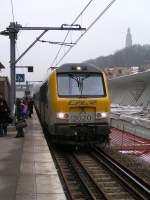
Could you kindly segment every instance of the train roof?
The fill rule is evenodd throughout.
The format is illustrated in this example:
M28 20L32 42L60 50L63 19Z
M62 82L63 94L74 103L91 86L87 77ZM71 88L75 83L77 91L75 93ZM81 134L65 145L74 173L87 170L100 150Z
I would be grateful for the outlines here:
M71 72L84 72L82 71L86 72L86 70L89 74L89 72L98 73L102 72L98 67L92 64L86 63L67 63L60 66L60 67L56 69L57 74L58 73ZM78 70L79 69L81 70Z

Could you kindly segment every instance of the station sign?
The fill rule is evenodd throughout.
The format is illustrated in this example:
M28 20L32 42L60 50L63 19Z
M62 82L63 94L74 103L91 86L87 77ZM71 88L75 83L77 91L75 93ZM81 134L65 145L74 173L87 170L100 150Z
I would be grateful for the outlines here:
M33 72L33 66L28 66L28 72Z
M16 74L16 82L24 82L25 80L25 74Z

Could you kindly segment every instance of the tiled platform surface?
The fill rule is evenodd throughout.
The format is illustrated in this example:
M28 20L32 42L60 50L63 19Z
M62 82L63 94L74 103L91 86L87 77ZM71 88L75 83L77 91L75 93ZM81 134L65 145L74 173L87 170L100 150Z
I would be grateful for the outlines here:
M16 130L12 128L8 128L8 135L5 137L0 137L0 200L65 200L66 198L63 191L59 178L46 142L36 114L34 113L32 119L27 119L28 126L25 130L25 138L15 138Z

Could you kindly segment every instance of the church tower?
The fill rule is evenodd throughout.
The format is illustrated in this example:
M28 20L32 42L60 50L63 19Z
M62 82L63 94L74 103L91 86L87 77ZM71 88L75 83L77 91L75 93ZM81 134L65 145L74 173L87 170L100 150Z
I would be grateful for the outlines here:
M129 47L132 46L132 36L130 32L130 28L129 27L127 33L126 38L126 42L125 47Z

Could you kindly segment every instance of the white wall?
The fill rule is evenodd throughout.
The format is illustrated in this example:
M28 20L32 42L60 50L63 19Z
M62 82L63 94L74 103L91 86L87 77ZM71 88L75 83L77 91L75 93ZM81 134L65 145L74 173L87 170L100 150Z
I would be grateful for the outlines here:
M147 72L144 72L128 76L126 76L110 80L110 92L111 102L116 104L125 105L140 105L147 106L147 105L150 100L150 71L145 71Z

